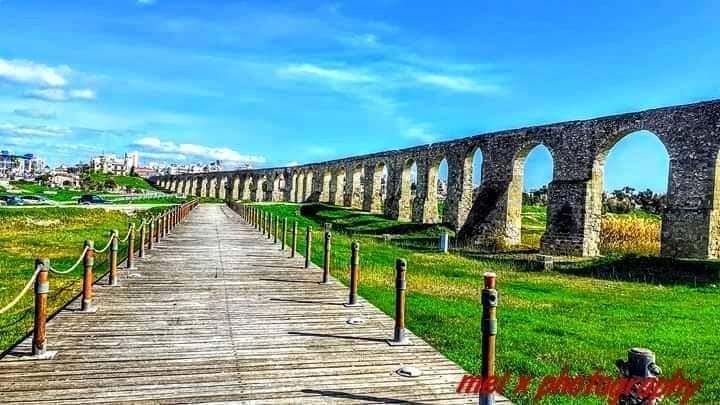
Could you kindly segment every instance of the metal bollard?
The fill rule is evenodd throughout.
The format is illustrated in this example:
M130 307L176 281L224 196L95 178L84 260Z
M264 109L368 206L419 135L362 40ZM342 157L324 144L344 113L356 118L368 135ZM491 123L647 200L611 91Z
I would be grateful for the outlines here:
M47 319L47 298L49 291L49 259L37 259L35 263L36 269L41 268L35 281L35 307L33 337L32 354L35 358L42 359L51 359L55 356L56 352L51 352L47 351L46 325Z
M128 249L126 265L126 269L134 269L134 260L135 230L135 226L132 222L129 226L128 234L129 232L128 241Z
M117 267L118 261L118 237L119 233L116 229L111 232L111 237L109 257L110 270L109 279L109 285L114 286L118 285Z
M138 257L142 259L145 255L145 240L146 230L147 224L143 223L140 228L139 247L139 252Z
M85 248L87 248L84 258L84 268L83 287L82 294L81 311L87 313L96 312L97 308L92 305L94 276L93 274L94 258L94 244L92 240L85 240Z
M323 253L324 251L323 260L323 271L322 280L321 284L330 284L329 278L330 270L331 262L330 264L331 258L331 241L332 235L330 231L326 230L324 234L324 246Z
M310 258L311 253L312 235L312 227L308 225L306 232L306 239L305 260L304 266L307 270L309 267L311 259Z
M290 257L293 258L295 257L297 248L297 235L298 225L297 221L294 221L293 224L291 235L291 253Z
M279 226L279 217L277 216L275 216L274 230L273 241L274 244L277 244L278 240Z
M356 241L351 242L350 276L349 296L348 303L344 305L347 307L362 306L357 303L357 295L359 276L359 243Z
M655 398L644 397L642 391L642 386L646 384L650 380L657 380L662 372L660 368L655 362L656 360L655 353L648 349L642 348L631 348L628 352L628 360L624 361L620 359L616 361L616 365L622 377L629 379L638 379L638 382L633 385L619 397L618 404L623 405L639 404L648 405L654 405L660 402Z
M497 331L496 309L499 300L499 296L496 287L496 273L488 272L484 274L484 288L481 293L481 300L483 308L482 323L481 322L482 340L481 344L482 350L481 375L484 381L495 376L495 343ZM480 393L480 405L491 405L495 403L495 395L492 391L491 393Z
M283 218L282 232L281 243L281 250L285 250L286 245L287 229L287 218Z
M396 281L395 314L395 319L394 336L392 340L388 340L387 343L392 346L410 345L411 343L406 335L405 320L405 316L406 290L407 286L406 281L406 272L407 264L404 259L396 259Z

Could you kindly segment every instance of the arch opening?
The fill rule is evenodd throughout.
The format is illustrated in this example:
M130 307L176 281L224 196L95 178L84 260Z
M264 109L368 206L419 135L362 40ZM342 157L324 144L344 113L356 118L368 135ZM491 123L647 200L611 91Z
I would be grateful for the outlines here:
M332 172L330 169L326 169L323 173L321 188L320 193L320 202L328 203L332 203L331 198L331 192Z
M655 133L644 130L619 134L600 150L593 163L591 186L591 212L589 220L591 224L599 222L599 226L590 226L591 231L588 237L594 254L634 254L657 256L661 251L661 234L663 218L666 208L670 158L666 147Z
M351 175L351 187L350 206L355 209L362 209L363 205L364 187L364 168L362 164L359 164L353 167Z
M346 175L346 170L344 166L343 167L338 168L335 174L335 179L333 187L333 192L331 196L332 203L338 206L345 206L345 197Z
M417 162L412 158L407 160L403 163L400 181L398 216L398 221L411 221L417 216L413 214L416 212L415 199L417 187Z
M538 250L540 246L540 241L547 228L548 206L548 189L553 177L554 164L552 155L549 149L541 143L532 143L520 149L516 155L513 164L513 174L508 193L509 198L507 213L506 244L512 246L519 246L524 249Z

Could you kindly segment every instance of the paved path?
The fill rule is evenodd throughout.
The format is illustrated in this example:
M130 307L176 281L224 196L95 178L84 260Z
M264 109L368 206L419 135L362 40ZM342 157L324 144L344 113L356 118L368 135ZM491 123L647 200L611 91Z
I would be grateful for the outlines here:
M96 286L95 302L100 306L96 314L78 313L79 302L73 302L48 324L49 348L59 352L53 361L17 360L31 351L28 338L0 362L0 403L39 402L103 403L142 401L153 403L205 402L231 402L258 404L301 403L477 403L477 396L454 393L463 371L412 334L413 346L390 347L384 341L392 332L393 320L362 299L363 308L344 308L347 290L334 280L332 285L318 285L320 269L303 270L301 258L291 259L224 205L204 205L200 207L131 272L123 271L121 286L115 288ZM404 364L419 367L424 373L416 378L401 377L394 372ZM345 321L355 316L367 320L363 325L351 326Z

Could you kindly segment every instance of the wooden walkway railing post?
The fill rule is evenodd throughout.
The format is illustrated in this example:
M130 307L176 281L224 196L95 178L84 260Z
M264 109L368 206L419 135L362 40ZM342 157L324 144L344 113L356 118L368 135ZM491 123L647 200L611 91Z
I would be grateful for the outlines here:
M127 269L134 269L135 244L135 224L130 222L128 233L128 248L126 266Z
M155 238L154 242L157 243L160 241L160 230L161 228L160 223L160 219L159 217L155 219L155 227L154 225L155 233Z
M155 221L152 218L149 223L148 238L148 244L147 246L148 250L152 250L153 246L154 232Z
M33 336L32 354L35 358L42 359L52 359L56 353L47 351L46 325L47 319L47 299L49 291L49 259L36 259L36 267L39 271L35 283L35 306Z
M344 305L347 307L361 306L357 301L357 297L359 277L359 244L356 240L351 243L350 276L349 294L348 303Z
M291 234L291 252L290 257L293 258L295 257L297 248L297 237L298 225L297 221L294 221L293 224Z
M141 225L140 229L139 244L139 252L138 257L140 258L144 258L145 254L145 244L147 223L143 222Z
M396 278L395 319L394 336L392 340L388 340L388 344L394 346L409 345L410 342L406 334L405 319L406 289L406 272L407 264L404 259L396 259Z
M279 250L285 250L287 239L286 241L287 233L287 219L285 216L283 219L282 232L281 245L281 249Z
M83 261L84 267L83 288L82 292L81 311L88 313L96 312L97 308L92 305L94 276L93 274L94 258L94 242L91 240L85 240L85 253Z
M119 246L118 241L119 232L116 230L111 230L111 237L109 257L110 270L109 281L110 286L118 286L118 277L117 273L118 261L118 250Z
M274 228L273 243L276 244L277 244L278 240L279 226L279 218L276 214L274 224Z
M498 304L499 298L496 288L496 277L495 273L488 272L484 274L484 288L481 293L481 299L483 311L481 327L482 335L482 352L481 375L485 381L495 375L495 343L497 331L496 308ZM480 405L493 405L495 402L494 397L494 393L480 393Z
M311 254L312 234L312 227L308 226L306 230L306 236L305 257L304 268L309 268L311 257L310 259Z
M273 214L271 213L269 213L267 218L266 229L267 239L270 240L272 235Z
M328 284L330 283L329 279L331 263L331 240L332 236L331 232L329 228L326 223L324 235L323 260L323 271L321 284Z

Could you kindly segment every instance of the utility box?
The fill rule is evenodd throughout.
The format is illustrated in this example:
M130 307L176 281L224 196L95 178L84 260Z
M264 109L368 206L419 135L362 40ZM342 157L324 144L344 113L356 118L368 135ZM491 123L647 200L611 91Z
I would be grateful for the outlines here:
M444 232L440 237L439 242L439 246L440 252L444 253L448 253L449 249L449 236L447 232Z

